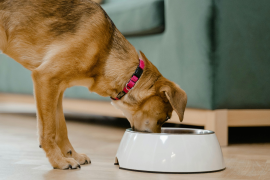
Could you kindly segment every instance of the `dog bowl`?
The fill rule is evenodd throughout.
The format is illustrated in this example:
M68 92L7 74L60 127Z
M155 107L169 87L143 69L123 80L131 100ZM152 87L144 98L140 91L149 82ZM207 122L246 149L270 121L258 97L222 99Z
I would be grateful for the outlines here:
M225 166L221 149L215 134L213 131L196 129L182 128L162 128L161 133L148 133L132 131L132 129L127 129L125 132L118 149L116 156L115 165L119 165L120 169L139 171L169 173L198 173L219 171L225 169Z

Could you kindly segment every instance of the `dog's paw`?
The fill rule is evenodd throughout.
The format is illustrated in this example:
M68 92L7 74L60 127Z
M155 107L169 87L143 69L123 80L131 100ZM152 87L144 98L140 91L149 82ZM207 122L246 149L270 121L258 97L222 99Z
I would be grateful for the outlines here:
M81 154L77 153L73 155L73 158L82 165L85 164L90 164L91 162L90 158L85 154Z
M71 158L66 158L64 157L60 160L59 160L54 163L53 164L53 168L56 169L61 169L65 170L70 169L74 169L81 168L80 165L75 159Z

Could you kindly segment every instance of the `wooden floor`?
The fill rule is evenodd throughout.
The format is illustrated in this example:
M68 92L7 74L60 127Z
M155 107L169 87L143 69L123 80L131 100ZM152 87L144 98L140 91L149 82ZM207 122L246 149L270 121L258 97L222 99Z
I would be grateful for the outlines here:
M77 151L85 153L91 157L92 164L88 165L83 165L81 169L77 170L54 170L48 162L42 149L38 147L36 128L36 122L35 117L18 115L4 114L0 114L0 180L14 180L18 179L23 180L55 179L59 180L64 179L82 179L93 180L97 179L112 180L116 179L123 180L132 180L145 179L149 180L176 179L187 180L236 179L249 179L270 180L270 144L252 144L232 145L222 148L227 169L220 172L200 174L158 174L137 172L121 170L117 166L113 165L118 146L125 129L120 127L104 125L101 123L86 123L70 121L67 122L70 140Z

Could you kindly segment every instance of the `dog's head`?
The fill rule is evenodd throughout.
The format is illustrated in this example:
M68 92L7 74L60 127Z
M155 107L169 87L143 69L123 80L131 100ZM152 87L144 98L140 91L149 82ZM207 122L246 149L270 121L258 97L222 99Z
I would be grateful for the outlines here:
M133 92L133 90L124 97L124 102L113 102L113 104L120 109L129 121L133 130L147 132L152 132L157 133L161 132L161 128L165 121L171 118L173 109L177 114L180 121L183 121L184 113L187 101L187 96L185 92L178 85L171 81L163 77L154 65L147 59L143 53L141 53L141 58L146 62L146 67L140 83L136 88L136 85Z
M187 101L187 97L185 92L176 84L164 78L163 78L155 83L155 88L156 92L153 96L148 97L142 101L139 108L133 113L132 117L133 125L133 129L137 131L141 131L158 133L161 132L161 127L167 120L171 118L173 109L176 112L181 122L184 116L184 113Z

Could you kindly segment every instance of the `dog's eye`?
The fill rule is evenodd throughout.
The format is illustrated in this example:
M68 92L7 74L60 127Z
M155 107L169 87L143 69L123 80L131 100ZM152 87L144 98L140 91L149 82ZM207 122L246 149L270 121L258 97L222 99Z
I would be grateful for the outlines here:
M170 118L168 115L165 120L165 121L162 122L162 124L169 120Z
M171 118L168 116L167 116L165 120L162 120L162 119L157 122L157 124L163 124Z

